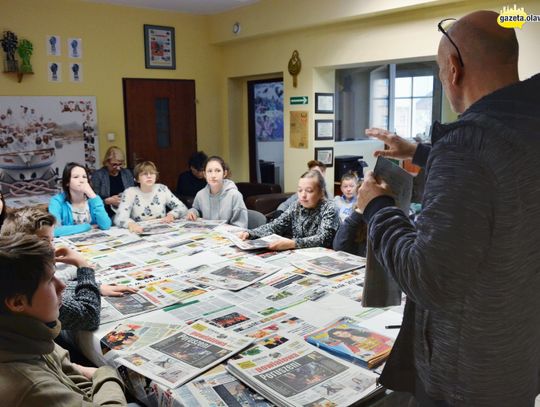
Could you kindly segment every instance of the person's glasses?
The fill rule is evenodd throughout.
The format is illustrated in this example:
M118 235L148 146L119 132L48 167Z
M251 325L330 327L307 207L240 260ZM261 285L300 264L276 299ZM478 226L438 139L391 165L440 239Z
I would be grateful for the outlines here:
M458 55L459 60L461 67L464 67L464 65L462 57L460 52L459 49L455 43L451 38L447 32L447 29L457 20L454 18L446 18L448 19L444 19L438 23L438 30L448 39L455 49Z
M124 162L109 162L112 167L122 167L124 164Z

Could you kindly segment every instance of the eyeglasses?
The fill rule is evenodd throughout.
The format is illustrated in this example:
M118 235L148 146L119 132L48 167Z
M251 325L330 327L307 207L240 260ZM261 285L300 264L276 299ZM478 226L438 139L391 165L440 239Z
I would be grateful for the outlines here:
M464 67L464 65L462 57L458 47L448 34L446 30L447 29L451 26L456 19L454 18L446 18L448 19L444 19L438 23L438 30L448 39L455 49L458 55L461 67Z
M123 160L122 162L113 162L109 161L109 164L113 167L122 167L124 164Z

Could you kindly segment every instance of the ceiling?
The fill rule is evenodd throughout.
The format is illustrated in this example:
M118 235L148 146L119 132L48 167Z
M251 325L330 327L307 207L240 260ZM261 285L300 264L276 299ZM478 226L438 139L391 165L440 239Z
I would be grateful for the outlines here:
M104 3L127 6L134 7L174 11L192 14L207 15L216 14L258 2L261 0L84 0L97 3Z

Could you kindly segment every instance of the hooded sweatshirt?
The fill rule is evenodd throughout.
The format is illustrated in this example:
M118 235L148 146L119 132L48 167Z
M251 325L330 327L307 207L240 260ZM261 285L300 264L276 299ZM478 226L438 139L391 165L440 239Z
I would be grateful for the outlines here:
M54 343L54 339L60 331L62 325L57 321L49 326L34 318L16 315L0 315L0 398L2 406L23 407L122 406L127 406L121 381L115 370L109 366L99 367L90 381L78 372L69 360L69 352Z
M248 222L248 213L242 195L233 181L225 179L221 191L215 195L211 193L209 185L206 185L203 189L199 191L195 197L191 211L197 214L197 216L210 220L224 220L229 224L243 228L247 228Z

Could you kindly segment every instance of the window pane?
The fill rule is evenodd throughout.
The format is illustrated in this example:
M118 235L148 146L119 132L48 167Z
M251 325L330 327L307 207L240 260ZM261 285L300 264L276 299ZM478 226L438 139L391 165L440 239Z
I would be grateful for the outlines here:
M157 143L159 148L168 148L170 145L170 137L169 114L169 98L156 98L155 101L156 121L156 125Z
M388 98L389 81L386 77L382 79L374 79L373 82L373 98Z
M388 99L376 99L372 101L372 110L373 108L371 127L375 127L384 129L388 129Z
M411 136L414 137L419 136L424 142L429 136L429 130L432 123L432 106L433 102L432 98L412 98L413 103L412 126L412 132Z
M394 120L395 132L402 137L408 138L412 136L410 131L411 127L411 99L396 99L395 102L394 116Z
M412 93L412 78L410 77L404 77L400 78L396 78L395 81L395 96L396 98L403 97L410 97L412 96L411 91Z
M433 76L418 76L413 78L413 97L424 97L433 95Z

